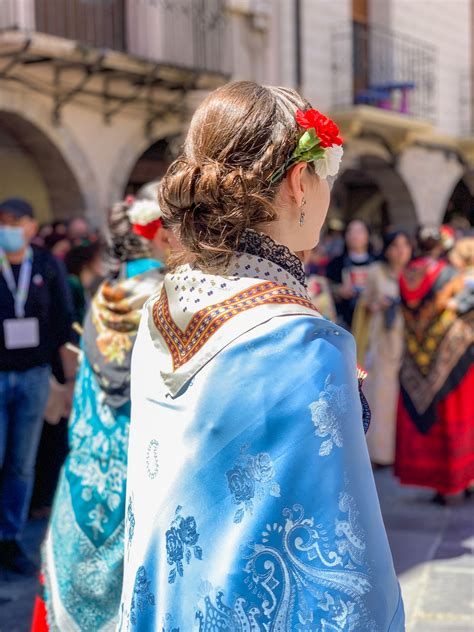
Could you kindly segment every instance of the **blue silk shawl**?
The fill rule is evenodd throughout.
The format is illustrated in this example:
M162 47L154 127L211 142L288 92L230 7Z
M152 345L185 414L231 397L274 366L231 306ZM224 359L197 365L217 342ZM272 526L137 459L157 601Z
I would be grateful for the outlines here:
M292 315L275 310L270 317L260 316L259 307L248 311L245 323L228 322L199 350L203 360L186 374L186 364L168 372L162 369L167 347L156 329L156 302L151 302L140 326L132 363L132 413L128 473L124 584L119 631L152 632L226 631L239 632L401 632L404 628L403 606L379 506L364 435L353 337L341 328L304 309ZM229 286L229 278L193 276L193 290L182 293L192 272L184 270L166 279L172 314L192 307L200 288ZM225 339L226 327L236 331ZM189 344L195 344L201 329ZM176 305L171 304L176 289Z

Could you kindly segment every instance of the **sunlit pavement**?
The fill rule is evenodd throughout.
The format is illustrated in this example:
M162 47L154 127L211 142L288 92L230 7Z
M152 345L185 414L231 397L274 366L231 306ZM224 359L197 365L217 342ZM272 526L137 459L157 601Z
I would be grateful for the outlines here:
M429 503L432 492L415 488L403 488L398 485L389 470L380 470L375 475L387 530L403 592L407 617L407 632L474 632L474 499L458 502L446 507L435 506ZM0 632L29 632L34 598L37 586L36 579L8 581L0 574ZM45 521L29 523L26 539L30 553L38 558L38 549L45 527Z
M453 501L449 506L439 507L429 502L434 492L417 488L400 487L389 470L383 470L375 474L384 518L404 598L407 618L407 632L474 632L474 499Z

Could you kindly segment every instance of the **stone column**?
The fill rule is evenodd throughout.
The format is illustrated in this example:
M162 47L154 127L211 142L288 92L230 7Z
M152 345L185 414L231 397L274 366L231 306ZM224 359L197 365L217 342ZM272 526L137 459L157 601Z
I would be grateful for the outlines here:
M457 182L461 179L465 169L454 154L448 150L418 146L412 146L405 150L399 158L397 168L398 172L403 179L410 192L415 205L418 218L420 224L439 225L443 220L448 202Z

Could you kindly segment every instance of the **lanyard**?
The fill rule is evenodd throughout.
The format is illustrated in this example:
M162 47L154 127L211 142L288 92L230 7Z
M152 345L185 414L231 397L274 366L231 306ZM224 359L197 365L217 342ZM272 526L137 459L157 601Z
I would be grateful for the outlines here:
M14 299L15 318L23 318L25 315L25 305L27 300L31 278L33 254L31 248L28 248L22 263L20 270L19 278L17 287L15 280L10 264L3 250L0 248L0 267L6 283Z

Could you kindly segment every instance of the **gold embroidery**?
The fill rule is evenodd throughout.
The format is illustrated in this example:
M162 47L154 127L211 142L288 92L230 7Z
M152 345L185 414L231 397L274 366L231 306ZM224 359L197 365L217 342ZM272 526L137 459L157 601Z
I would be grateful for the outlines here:
M174 371L190 360L217 331L228 321L235 316L255 307L267 304L294 304L303 306L317 312L311 301L302 297L291 289L273 282L261 282L219 303L207 307L195 313L184 333L173 320L170 313L168 299L164 286L160 297L153 306L153 319L155 325L165 341L172 357Z

